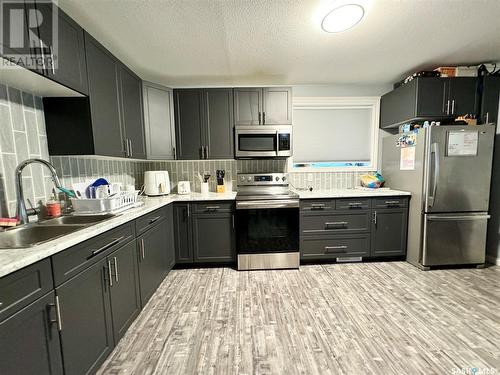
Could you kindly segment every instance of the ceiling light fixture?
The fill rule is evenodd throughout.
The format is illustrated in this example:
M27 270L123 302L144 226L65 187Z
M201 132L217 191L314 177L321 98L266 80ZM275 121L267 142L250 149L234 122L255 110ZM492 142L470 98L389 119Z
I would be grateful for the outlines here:
M332 33L337 33L342 32L348 30L352 28L361 21L364 16L365 12L364 8L358 4L345 4L335 8L325 15L321 24L322 29L327 32Z

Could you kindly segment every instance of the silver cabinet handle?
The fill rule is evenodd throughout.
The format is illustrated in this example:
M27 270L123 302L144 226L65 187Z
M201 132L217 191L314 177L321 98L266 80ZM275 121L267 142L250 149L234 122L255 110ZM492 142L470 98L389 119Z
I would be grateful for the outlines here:
M449 99L448 101L447 99L446 115L449 115L450 103Z
M206 156L205 159L208 159L209 157L209 148L207 144L205 147L205 152Z
M91 256L94 256L98 254L103 251L104 251L120 242L120 241L124 239L125 236L120 236L122 237L117 238L109 243L99 248L100 249L93 250Z
M172 151L174 160L177 160L176 152L176 148L174 147L173 146Z
M265 119L266 113L264 112L262 112L262 121L263 119L262 123L265 124Z
M220 206L206 206L205 209L208 210L216 210L220 209Z
M118 284L119 281L118 274L119 270L118 272L118 266L117 257L113 257L114 264L115 270L115 280Z
M448 216L444 216L435 215L431 216L428 216L427 219L429 221L459 221L478 220L487 220L491 218L491 215L466 215Z
M374 211L373 214L373 220L372 218L373 224L375 224L376 226L377 222L377 211Z
M235 216L236 215L232 214L232 227L234 230L235 226Z
M50 52L51 60L51 64L52 74L55 75L56 73L55 74L54 59L52 46L50 46Z
M487 111L486 116L485 124L488 124L489 122L489 111L488 113Z
M187 205L187 217L190 217L190 205Z
M112 267L111 260L109 260L107 261L108 267L107 267L109 282L109 286L111 287L113 286Z
M311 207L311 209L314 209L312 210L316 209L321 210L325 208L325 205L323 204L312 204Z
M261 112L258 112L258 116L259 126L261 123Z
M129 157L133 157L132 146L132 140L130 139L128 139L129 149Z
M363 204L363 202L349 202L348 204L349 206L353 206L354 207L359 206Z
M342 221L338 222L325 222L325 227L334 226L347 226L348 224L349 223L345 221Z
M141 238L141 251L142 259L145 259L145 247L144 240L145 239Z
M385 201L385 204L388 205L393 205L400 204L400 201L394 200L396 201Z
M59 298L56 294L55 298L56 306L57 322L59 331L62 331L62 325L61 310Z
M204 148L203 144L200 148L201 158L202 159L204 159Z
M42 53L42 69L45 70L46 70L44 54L43 49L43 41L41 39L39 40L41 55Z
M452 101L451 114L454 114L455 102L454 98Z
M348 246L346 245L339 245L337 246L325 246L324 248L325 252L329 252L331 251L329 250L334 250L332 252L336 252L335 250L344 250L348 249Z
M159 216L155 217L151 219L150 220L148 225L150 225L154 223L160 219L161 217L162 216Z

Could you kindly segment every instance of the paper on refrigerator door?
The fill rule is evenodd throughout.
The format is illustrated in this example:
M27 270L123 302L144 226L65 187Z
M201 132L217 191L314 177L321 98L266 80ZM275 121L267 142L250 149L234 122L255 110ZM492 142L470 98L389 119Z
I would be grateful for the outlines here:
M416 148L414 147L405 147L400 149L400 170L414 170L415 168L415 152Z
M478 149L478 132L462 131L450 131L448 135L447 156L476 156Z

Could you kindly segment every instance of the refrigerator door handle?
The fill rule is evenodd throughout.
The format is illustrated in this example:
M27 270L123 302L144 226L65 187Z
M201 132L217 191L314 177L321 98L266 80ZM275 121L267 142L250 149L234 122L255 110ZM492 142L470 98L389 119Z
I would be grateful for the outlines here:
M433 168L434 170L432 188L432 192L433 193L428 196L428 206L431 207L434 205L438 184L438 181L440 173L439 150L439 144L437 143L432 143L431 148L431 158L433 154L434 155L433 160Z
M427 220L430 221L456 221L475 220L486 220L491 218L491 216L489 215L465 215L449 216L434 215L430 216L427 216Z

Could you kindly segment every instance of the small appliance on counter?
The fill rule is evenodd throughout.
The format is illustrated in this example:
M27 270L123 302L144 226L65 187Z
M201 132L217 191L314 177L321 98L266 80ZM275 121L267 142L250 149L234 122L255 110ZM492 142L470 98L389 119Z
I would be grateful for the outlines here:
M190 181L179 181L177 187L177 193L181 195L186 195L191 193Z
M170 182L169 175L168 171L146 171L144 177L144 193L149 196L155 196L166 195L170 193Z

